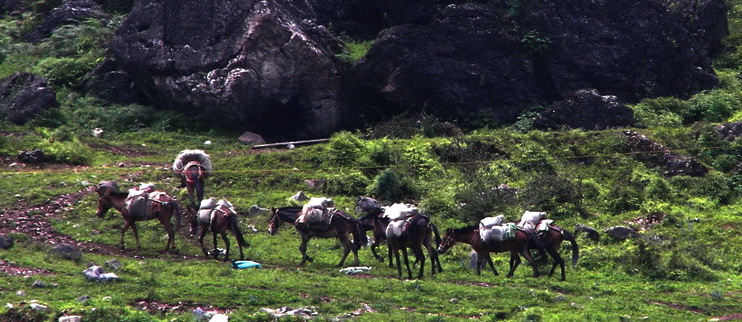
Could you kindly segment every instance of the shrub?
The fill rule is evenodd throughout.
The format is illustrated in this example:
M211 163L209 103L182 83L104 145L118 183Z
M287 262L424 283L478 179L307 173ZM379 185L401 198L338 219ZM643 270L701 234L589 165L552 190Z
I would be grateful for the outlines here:
M408 182L399 176L394 170L386 169L377 175L373 180L366 193L377 198L381 201L388 202L397 202L414 195L413 190Z
M332 174L326 178L325 184L323 188L323 192L333 195L344 195L359 196L365 193L370 182L370 180L359 171L355 170L348 172L341 172L336 174Z
M348 167L361 165L367 162L368 154L368 150L362 140L357 136L349 132L338 132L332 136L327 146L327 156L326 163L332 166L343 167Z
M710 122L719 122L724 121L731 117L735 109L742 104L742 97L737 93L720 90L714 90L707 93L696 95L689 100L691 115L685 120L687 125L691 121L697 121L704 120Z
M634 107L636 122L637 127L676 127L682 125L684 120L682 113L690 109L689 105L685 101L672 97L659 97L661 98L645 99Z

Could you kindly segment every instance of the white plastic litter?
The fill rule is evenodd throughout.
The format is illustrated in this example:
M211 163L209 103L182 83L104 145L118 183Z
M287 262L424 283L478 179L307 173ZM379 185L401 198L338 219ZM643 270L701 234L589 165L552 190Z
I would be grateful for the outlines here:
M87 269L83 271L83 275L89 280L101 282L106 282L118 280L120 278L114 273L105 273L102 267L98 266L92 266Z
M340 268L340 272L349 275L354 275L356 274L369 272L372 268L373 267L359 266L352 266L354 267L349 267L341 269Z

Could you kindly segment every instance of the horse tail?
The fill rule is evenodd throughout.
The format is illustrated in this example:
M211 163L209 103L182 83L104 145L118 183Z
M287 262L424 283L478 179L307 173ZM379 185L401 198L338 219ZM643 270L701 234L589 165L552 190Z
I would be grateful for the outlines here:
M572 266L576 265L578 261L579 253L578 246L576 242L575 236L568 231L563 229L562 230L562 234L566 240L570 241L572 248Z
M361 249L360 248L368 243L368 239L365 233L365 229L362 227L362 223L360 221L351 219L350 222L352 223L353 227L354 243L357 249Z
M230 222L231 228L239 244L243 247L249 247L249 243L245 240L243 235L239 227L237 217L237 216L233 214L229 216L230 218Z
M439 232L437 228L437 226L432 223L429 224L433 231L436 244L436 249L439 247L442 241Z

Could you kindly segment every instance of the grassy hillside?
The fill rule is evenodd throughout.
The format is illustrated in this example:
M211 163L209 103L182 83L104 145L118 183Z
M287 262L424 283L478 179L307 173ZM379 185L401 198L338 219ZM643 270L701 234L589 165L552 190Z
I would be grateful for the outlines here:
M656 98L633 105L639 124L634 129L677 154L694 158L711 170L703 177L665 176L661 169L628 148L623 131L531 131L528 118L508 127L475 129L455 138L434 135L441 123L427 116L422 123L399 118L360 133L338 132L328 143L287 149L254 150L235 141L237 134L199 128L197 133L180 130L193 127L181 116L136 105L114 106L78 94L72 85L104 55L103 51L75 50L103 42L115 26L85 24L55 35L48 42L32 45L16 42L11 36L28 26L6 17L3 22L1 78L21 70L36 71L52 79L63 107L40 117L29 126L0 125L0 231L12 231L27 227L29 221L49 222L54 230L77 241L117 246L122 220L114 210L104 218L96 218L97 194L88 190L80 200L51 213L42 211L61 195L81 191L103 180L117 180L124 189L148 181L183 200L187 198L169 167L181 149L202 148L211 155L215 171L206 186L206 195L232 200L241 214L240 226L251 244L246 256L265 265L263 269L234 270L227 264L202 257L196 239L182 227L175 241L180 254L163 254L165 230L154 221L138 225L143 249L136 252L131 232L126 233L126 253L85 252L80 260L63 260L47 254L59 237L39 238L34 230L12 232L15 247L0 251L0 304L0 321L56 321L60 315L82 315L86 321L195 321L194 307L225 312L234 320L272 320L261 308L306 308L318 314L317 319L400 320L456 320L471 319L526 321L704 320L742 318L742 240L736 232L742 229L742 140L723 140L714 129L721 122L742 121L742 2L730 0L730 31L725 50L714 59L721 86L688 99ZM531 278L528 266L520 266L512 279L504 278L509 259L504 253L493 256L501 277L486 271L479 277L468 267L469 248L460 244L440 257L445 272L417 280L398 280L396 270L374 260L368 249L360 250L361 265L373 267L367 275L344 275L335 267L342 250L335 240L311 240L308 252L316 261L300 268L299 235L288 226L272 237L266 231L268 214L246 215L251 205L267 208L289 205L288 197L298 192L334 198L338 207L353 214L353 201L359 195L372 195L386 202L406 201L418 204L441 230L475 223L482 217L501 213L514 222L524 210L542 210L568 230L581 223L602 232L612 226L629 226L639 231L638 237L620 241L603 234L598 242L577 233L581 256L577 267L568 267L566 282L554 277ZM92 263L102 265L113 258L121 262L118 282L102 284L85 280L80 273ZM14 158L19 151L41 148L51 161L41 165L19 165ZM28 308L34 301L49 306L50 312L41 314ZM94 126L107 130L100 139L89 135ZM323 183L311 189L306 180ZM646 219L660 217L661 221L652 224Z

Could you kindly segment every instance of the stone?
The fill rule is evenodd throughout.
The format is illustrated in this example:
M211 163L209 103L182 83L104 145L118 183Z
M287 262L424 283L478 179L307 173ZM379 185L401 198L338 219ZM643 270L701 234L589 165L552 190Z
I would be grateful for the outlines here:
M595 89L583 89L575 92L569 97L563 101L557 102L550 106L547 110L540 113L533 121L534 128L545 130L557 130L563 127L572 128L577 128L587 130L602 130L621 127L630 127L634 125L634 117L633 110L625 105L618 103L616 96L602 95Z
M616 227L611 227L605 230L606 234L614 239L623 240L631 238L638 236L638 233L633 229L628 227L620 226L614 226Z
M49 250L48 253L51 257L59 258L74 261L78 261L82 259L82 254L75 246L68 244L64 243L56 245Z
M54 89L47 84L47 80L43 77L28 73L17 73L1 81L0 84L0 119L6 119L15 124L20 125L25 124L46 110L58 108L60 104L56 99L56 93Z
M13 247L14 243L14 239L5 235L0 235L0 249L10 249Z
M259 134L247 131L242 134L238 139L241 142L248 145L254 145L265 144L265 140Z

